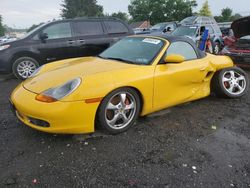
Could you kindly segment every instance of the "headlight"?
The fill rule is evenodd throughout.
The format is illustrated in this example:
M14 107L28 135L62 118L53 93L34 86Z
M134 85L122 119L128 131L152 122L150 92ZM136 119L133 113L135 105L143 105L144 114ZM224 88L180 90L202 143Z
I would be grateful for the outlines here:
M33 72L30 76L29 78L30 78L34 77L38 75L43 66L40 67Z
M0 51L4 50L10 47L10 45L4 45L0 46Z
M36 100L43 102L47 102L49 103L54 102L63 98L69 95L78 88L81 82L81 80L80 78L76 78L60 86L55 88L51 88L47 90L36 96Z

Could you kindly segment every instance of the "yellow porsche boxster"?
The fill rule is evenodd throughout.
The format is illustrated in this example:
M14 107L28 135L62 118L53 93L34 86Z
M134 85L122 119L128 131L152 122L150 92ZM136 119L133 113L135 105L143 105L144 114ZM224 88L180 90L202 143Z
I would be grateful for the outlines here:
M199 51L193 42L185 37L155 36L134 36L125 38L116 43L97 57L87 57L64 60L45 65L40 68L28 79L19 85L13 92L10 99L12 109L20 121L33 128L42 131L52 133L64 133L68 134L93 133L97 124L110 133L116 134L124 131L131 127L139 116L143 116L156 111L172 106L206 97L213 91L217 95L221 97L235 98L243 96L247 92L248 86L248 78L244 71L239 68L235 67L231 59L225 56L216 56Z

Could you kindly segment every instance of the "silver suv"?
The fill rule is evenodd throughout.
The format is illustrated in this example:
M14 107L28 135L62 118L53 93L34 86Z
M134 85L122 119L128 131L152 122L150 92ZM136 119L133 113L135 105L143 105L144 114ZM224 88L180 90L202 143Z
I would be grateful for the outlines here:
M172 35L177 36L185 36L192 39L195 43L199 42L201 38L201 36L205 29L209 30L210 39L212 44L213 50L212 48L214 54L218 54L223 47L224 45L221 31L217 23L214 18L210 17L198 16L192 16L186 18L180 22L180 26L174 31L173 30Z

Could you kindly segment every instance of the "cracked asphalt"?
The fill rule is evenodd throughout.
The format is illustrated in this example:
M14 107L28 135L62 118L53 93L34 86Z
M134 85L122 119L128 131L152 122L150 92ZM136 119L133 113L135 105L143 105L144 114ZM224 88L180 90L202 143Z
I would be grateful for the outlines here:
M23 125L19 124L11 112L8 105L8 96L18 83L14 78L9 80L0 82L0 187L110 187L155 187L159 188L186 187L207 187L211 188L224 187L250 187L250 90L244 98L234 100L226 99L220 99L214 96L168 109L140 119L128 132L113 136L97 133L89 136L77 135L55 135L39 132Z

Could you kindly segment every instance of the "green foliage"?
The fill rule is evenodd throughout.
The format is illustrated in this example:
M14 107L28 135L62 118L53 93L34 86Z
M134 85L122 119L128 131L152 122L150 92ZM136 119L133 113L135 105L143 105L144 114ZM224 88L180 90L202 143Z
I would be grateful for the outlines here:
M5 35L5 30L2 23L2 16L0 14L0 37Z
M94 17L103 16L103 7L97 4L97 0L64 0L64 2L62 5L63 9L62 10L61 16L66 19L80 17Z
M116 13L113 13L109 16L113 17L118 18L126 22L130 21L129 20L128 14L123 12L120 12L120 11Z
M204 16L212 16L212 15L208 2L208 0L206 0L201 9L199 13L199 15Z
M131 0L130 4L128 8L130 14L133 22L148 20L152 23L150 24L155 24L161 22L171 21L175 21L184 19L184 18L192 15L192 9L197 6L196 0L156 0L158 1L152 0Z
M29 29L28 27L27 32L29 32L43 24L44 23L39 23L41 24L33 24Z
M217 22L229 22L233 21L242 17L240 14L237 14L233 15L233 10L227 7L227 8L222 9L221 14L220 16L216 16L215 18Z

